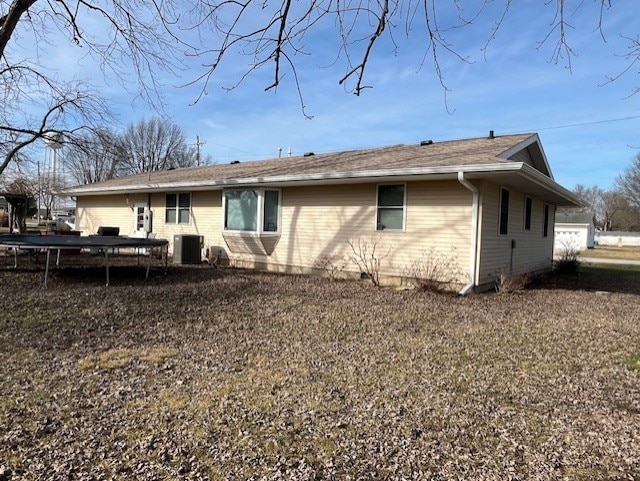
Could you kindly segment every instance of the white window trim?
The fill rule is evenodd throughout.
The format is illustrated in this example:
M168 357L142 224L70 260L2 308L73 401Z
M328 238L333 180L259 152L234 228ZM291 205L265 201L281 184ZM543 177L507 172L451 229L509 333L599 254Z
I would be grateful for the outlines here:
M193 214L192 209L193 197L192 192L182 191L175 192L165 192L165 212L164 221L165 225L192 225L192 220ZM180 211L179 202L179 198L180 194L189 194L189 222L179 222L179 209ZM167 195L176 195L176 205L175 209L176 213L176 222L167 222Z
M247 186L245 187L235 187L222 190L222 214L221 218L222 224L222 232L225 233L245 235L280 235L282 227L282 188L256 187ZM239 190L251 190L256 191L258 195L257 214L257 230L253 231L228 229L225 227L226 213L226 197L225 193L228 191L237 191ZM278 191L278 225L276 231L264 231L264 207L265 191Z
M376 184L375 216L374 221L374 227L375 231L380 233L389 232L406 232L407 206L407 182L387 182L383 183ZM387 185L403 185L403 204L402 208L403 210L402 229L378 229L378 211L380 207L379 204L379 187Z

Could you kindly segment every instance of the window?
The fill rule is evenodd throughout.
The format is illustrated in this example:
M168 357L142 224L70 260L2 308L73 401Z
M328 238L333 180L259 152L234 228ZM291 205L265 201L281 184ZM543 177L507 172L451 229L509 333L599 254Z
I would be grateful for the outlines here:
M224 230L229 231L252 232L269 232L274 233L279 231L280 201L280 190L252 189L224 190Z
M395 185L379 185L377 196L377 230L404 230L405 184L397 184Z
M278 230L279 191L271 190L264 191L264 204L263 231L268 232L277 232Z
M531 229L532 207L532 199L529 197L525 197L525 211L524 228L525 230L529 230Z
M544 206L544 210L543 231L543 236L546 237L548 236L548 232L549 214L549 205L545 204Z
M165 222L168 224L175 224L190 223L190 193L170 193L166 194L165 205Z
M500 203L499 226L499 235L506 235L508 232L508 225L509 203L509 192L507 189L501 188L500 197Z

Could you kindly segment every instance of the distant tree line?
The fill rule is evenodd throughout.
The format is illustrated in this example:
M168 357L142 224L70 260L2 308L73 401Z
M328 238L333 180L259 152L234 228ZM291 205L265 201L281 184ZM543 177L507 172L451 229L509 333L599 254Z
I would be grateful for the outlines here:
M10 210L15 214L11 219L11 231L22 232L26 231L25 216L41 215L40 208L45 212L44 217L51 218L59 191L63 189L71 182L75 184L85 184L103 181L122 176L183 167L189 167L212 162L210 155L201 160L196 145L188 145L184 131L179 126L165 119L154 117L130 124L121 133L107 127L96 128L76 133L73 143L66 143L59 155L66 175L52 178L46 172L47 166L41 171L40 167L36 170L37 162L25 155L21 162L17 162L4 171L0 179L0 191L12 195L15 202L25 199L31 200L23 205Z
M185 133L178 125L157 117L128 125L122 133L106 128L98 129L83 136L81 140L70 146L64 156L65 167L68 174L79 184L99 182L121 176L175 168L196 166L201 163L210 162L210 158L200 159L195 145L187 144Z
M638 154L631 166L621 173L616 180L613 187L609 190L604 189L597 186L586 186L579 184L572 190L586 202L588 206L578 209L563 209L564 212L593 212L596 220L596 226L605 231L617 230L630 231L640 231L640 154Z

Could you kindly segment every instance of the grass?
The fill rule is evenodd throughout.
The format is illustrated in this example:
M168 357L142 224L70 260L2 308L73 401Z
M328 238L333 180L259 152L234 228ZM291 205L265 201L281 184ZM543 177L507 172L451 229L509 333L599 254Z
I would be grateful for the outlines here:
M27 288L40 273L0 271L0 471L12 472L10 479L304 479L567 479L633 479L640 470L640 419L638 349L640 342L639 271L581 266L580 272L509 296L486 294L467 297L376 288L357 283L209 268L175 268L146 282L102 287L102 272L97 280L54 272L57 277L48 291Z
M122 348L110 349L102 353L85 357L78 361L77 365L80 370L88 370L93 369L104 370L121 368L126 366L135 361L145 362L154 364L158 364L168 358L176 356L178 350L171 348L154 347L152 348Z
M633 370L640 371L640 353L632 353L625 357L623 361L626 366L630 369Z
M603 246L598 246L592 249L587 249L580 252L580 256L584 258L603 258L610 259L633 260L640 260L640 247L625 247Z

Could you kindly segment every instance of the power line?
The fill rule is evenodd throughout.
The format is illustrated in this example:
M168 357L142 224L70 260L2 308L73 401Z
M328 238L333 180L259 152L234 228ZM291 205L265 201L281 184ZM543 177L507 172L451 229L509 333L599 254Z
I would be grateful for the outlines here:
M604 120L599 120L587 122L554 126L537 128L538 129L531 129L534 131L553 130L567 128L599 124L603 124L623 121L636 119L640 118L640 115L636 115L634 116L630 116Z

